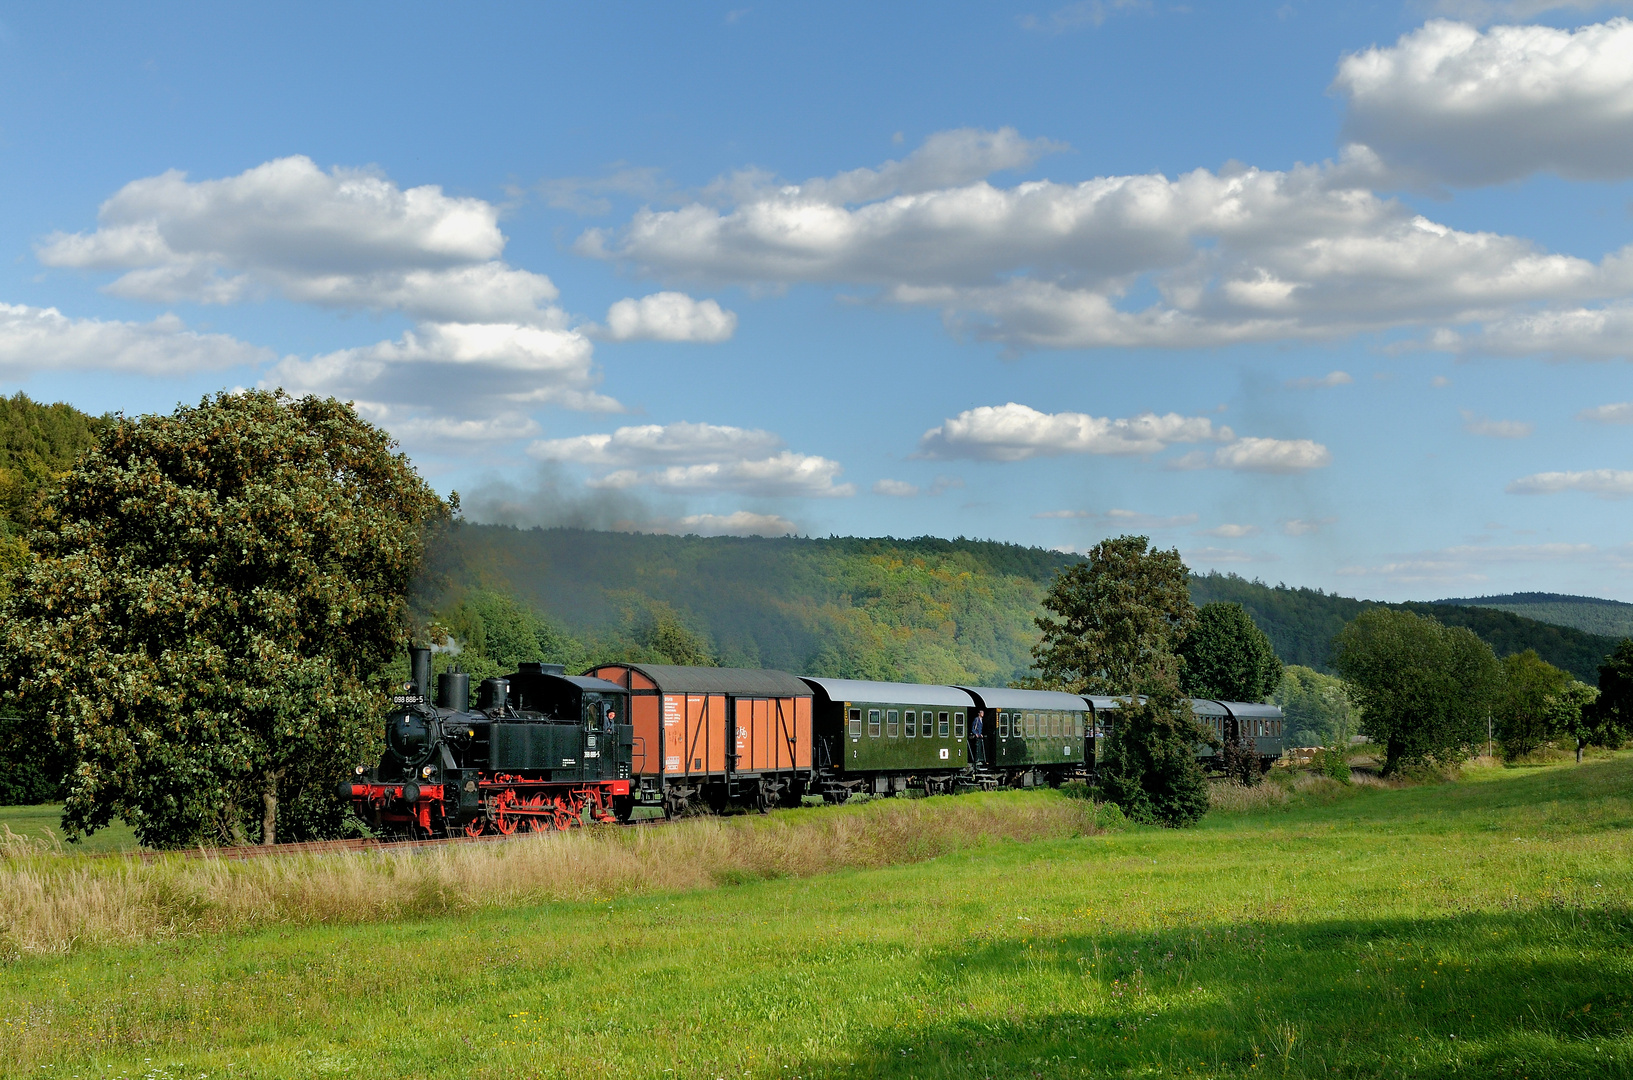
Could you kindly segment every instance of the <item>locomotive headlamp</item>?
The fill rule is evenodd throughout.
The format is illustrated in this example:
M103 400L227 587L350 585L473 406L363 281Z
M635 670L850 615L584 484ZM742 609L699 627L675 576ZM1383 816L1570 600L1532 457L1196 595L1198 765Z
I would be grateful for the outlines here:
M365 766L361 765L357 765L354 770L355 774L361 776L365 771Z
M432 766L428 765L422 768L422 777L429 778L433 771Z

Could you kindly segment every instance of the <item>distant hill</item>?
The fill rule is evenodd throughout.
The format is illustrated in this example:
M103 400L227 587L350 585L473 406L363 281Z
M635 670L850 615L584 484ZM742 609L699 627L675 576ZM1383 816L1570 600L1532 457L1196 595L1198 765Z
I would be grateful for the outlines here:
M0 397L0 535L11 537L25 533L32 522L41 496L69 471L107 425L108 418L88 415L65 403L40 404L20 392L9 398Z
M1590 597L1548 593L1516 593L1497 596L1440 600L1437 604L1498 609L1541 622L1572 628L1593 634L1618 638L1633 636L1633 604Z
M1295 663L1330 672L1328 661L1331 642L1343 625L1376 602L1359 600L1305 588L1273 587L1237 576L1214 573L1193 578L1191 595L1198 604L1220 600L1240 602L1268 635L1284 662ZM1445 624L1470 628L1502 657L1531 648L1549 662L1590 683L1597 683L1597 665L1615 648L1620 636L1594 634L1568 626L1548 623L1494 607L1470 606L1444 601L1432 603L1415 602L1386 605L1434 617Z
M658 606L707 639L722 664L783 668L817 675L997 684L1028 674L1042 598L1057 572L1078 557L1035 547L964 539L686 537L464 524L444 558L452 587L439 603L455 603L462 590L488 589L511 595L575 635L590 640L625 634ZM1240 602L1267 633L1282 660L1329 672L1329 645L1339 629L1374 602L1214 573L1192 578L1192 596L1199 604L1220 600ZM1597 666L1616 640L1484 607L1407 604L1395 605L1475 630L1500 656L1534 647L1545 659L1588 681L1597 681Z

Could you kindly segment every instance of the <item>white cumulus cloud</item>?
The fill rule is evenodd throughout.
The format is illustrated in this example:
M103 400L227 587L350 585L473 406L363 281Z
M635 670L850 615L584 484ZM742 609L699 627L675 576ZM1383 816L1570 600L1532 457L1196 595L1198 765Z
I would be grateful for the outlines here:
M1327 466L1331 461L1330 451L1322 444L1306 439L1290 440L1254 437L1245 437L1214 452L1213 462L1216 467L1240 471L1272 473L1294 473Z
M1600 262L1545 252L1524 238L1446 227L1366 188L1373 176L1356 151L1336 165L1190 172L1174 178L1153 174L1100 177L1072 184L1041 179L1005 187L980 179L882 195L870 183L838 191L843 174L830 183L729 185L720 204L697 201L671 209L642 209L620 231L588 230L576 249L659 277L775 288L806 281L872 287L883 301L938 308L953 331L1018 347L1201 347L1235 342L1322 338L1408 326L1437 326L1498 318L1521 305L1574 305L1625 295L1633 281L1633 260L1615 254ZM1159 299L1142 307L1129 305L1127 297L1149 285Z
M265 363L275 357L271 350L247 344L228 335L199 333L188 329L180 319L170 313L146 323L68 317L57 309L0 303L0 372L11 378L24 378L36 372L78 370L130 371L158 377Z
M638 298L620 299L609 307L604 336L613 341L647 340L681 342L717 343L731 339L737 325L737 316L711 299L699 301L684 293L665 291Z
M1331 525L1336 523L1337 517L1330 516L1317 519L1286 519L1281 522L1282 531L1285 535L1298 537L1316 534Z
M760 496L836 497L854 495L854 485L835 483L843 466L827 458L784 450L782 440L768 431L682 422L673 424L625 427L609 433L534 442L528 452L541 460L570 462L608 469L588 481L592 487L612 490L645 487L676 494L731 493Z
M1457 185L1496 184L1546 170L1571 179L1619 179L1633 176L1633 22L1619 18L1569 31L1536 25L1501 25L1483 31L1464 23L1436 19L1403 36L1392 47L1374 48L1343 58L1333 88L1349 99L1344 132L1404 174Z
M1316 377L1304 377L1288 380L1285 385L1291 389L1306 389L1329 388L1351 384L1355 381L1349 374L1340 370L1335 370L1324 376Z
M1468 410L1462 410L1463 426L1465 431L1478 436L1509 439L1525 438L1533 433L1535 425L1530 422L1507 420L1496 420L1476 414Z
M1633 424L1633 402L1623 402L1587 408L1577 414L1578 419L1590 422L1604 424Z
M1215 426L1210 418L1148 413L1129 418L1107 418L1069 412L1049 414L1012 402L999 406L982 406L966 411L925 432L920 441L920 454L926 457L1013 461L1071 453L1133 455L1157 453L1173 444L1228 440L1234 437L1229 427Z
M1262 531L1258 526L1226 523L1207 529L1201 530L1199 534L1224 539L1239 539L1259 535Z
M426 323L394 340L307 358L285 358L268 370L260 385L353 399L402 418L392 429L400 438L412 418L435 416L458 423L484 419L529 404L553 404L577 410L617 411L619 404L594 390L598 380L588 340L574 331L508 324ZM531 433L519 430L512 438Z
M1595 470L1543 472L1520 478L1508 484L1505 490L1512 494L1551 494L1569 491L1579 491L1611 498L1633 495L1633 470L1597 469Z
M777 515L756 513L748 511L736 511L726 515L702 514L683 516L675 522L682 530L703 535L762 536L781 536L796 533L796 526L791 522Z

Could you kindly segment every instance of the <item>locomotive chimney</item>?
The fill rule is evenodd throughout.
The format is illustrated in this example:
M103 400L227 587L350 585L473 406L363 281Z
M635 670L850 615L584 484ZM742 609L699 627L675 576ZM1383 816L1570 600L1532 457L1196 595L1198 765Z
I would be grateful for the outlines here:
M409 652L411 679L419 695L424 698L429 698L431 691L431 650L425 647L411 646Z

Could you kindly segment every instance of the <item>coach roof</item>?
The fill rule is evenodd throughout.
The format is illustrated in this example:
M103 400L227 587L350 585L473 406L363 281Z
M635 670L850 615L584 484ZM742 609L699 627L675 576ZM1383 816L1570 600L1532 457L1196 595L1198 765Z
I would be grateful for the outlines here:
M960 687L975 696L984 707L1000 709L1085 711L1087 707L1083 697L1062 692L1004 688L964 686Z
M974 706L974 701L966 691L953 686L824 678L802 677L803 681L835 702L859 702L893 704L943 706L966 709Z
M811 691L802 681L789 673L773 669L751 669L649 664L629 664L630 668L647 676L663 692L706 694L724 694L733 696L778 698L811 696Z

